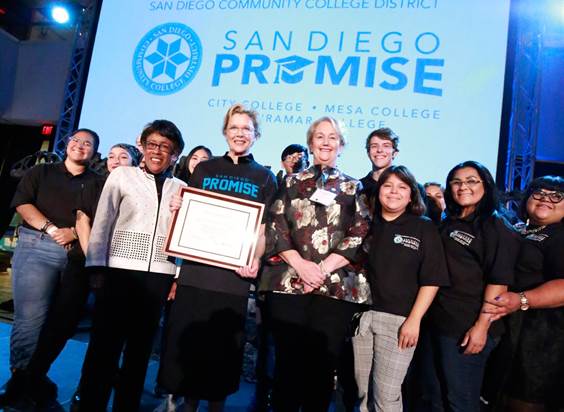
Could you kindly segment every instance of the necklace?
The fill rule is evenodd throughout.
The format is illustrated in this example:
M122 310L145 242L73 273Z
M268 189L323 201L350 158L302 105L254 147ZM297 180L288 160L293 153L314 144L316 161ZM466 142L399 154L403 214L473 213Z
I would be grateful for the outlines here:
M537 233L545 229L547 225L543 225L535 228L529 229L529 220L527 220L527 222L520 227L519 230L520 231L522 235L526 236L528 235Z

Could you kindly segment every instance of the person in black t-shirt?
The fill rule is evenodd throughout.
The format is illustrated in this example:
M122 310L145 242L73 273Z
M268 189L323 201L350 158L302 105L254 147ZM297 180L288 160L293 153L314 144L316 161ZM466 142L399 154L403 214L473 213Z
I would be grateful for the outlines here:
M60 275L67 263L67 251L76 240L75 221L73 208L85 187L97 178L96 174L88 168L88 163L96 152L99 142L98 134L88 129L79 129L70 136L67 143L65 160L61 163L37 165L28 171L18 185L12 204L21 215L24 221L18 232L18 244L14 253L12 270L14 303L15 309L10 344L10 367L13 375L7 386L7 393L0 398L0 405L14 397L22 386L22 370L26 368L36 346L39 335L59 282Z
M179 274L175 296L165 333L165 344L159 374L159 384L171 393L185 396L184 412L197 411L200 400L207 400L209 412L223 410L225 398L238 390L243 358L244 328L249 290L252 280L257 276L260 259L264 251L264 228L265 212L252 265L241 267L235 271L190 261L184 261ZM237 104L229 109L224 119L223 130L229 149L226 155L198 164L190 178L189 186L232 196L261 203L268 209L276 192L276 180L271 171L256 162L249 151L260 135L256 112L246 109L243 105ZM181 198L177 196L170 209L180 208Z
M425 393L435 407L460 411L480 411L480 392L486 360L503 332L503 324L492 321L492 315L484 312L492 305L487 302L505 291L513 282L514 267L519 247L519 238L497 211L499 206L495 184L489 171L477 161L467 161L454 167L448 174L445 195L448 216L440 228L450 277L451 286L440 290L429 311L431 327L429 337L422 352L427 364L424 369L429 375L422 381L427 385ZM449 403L441 407L443 398Z
M39 405L49 402L56 394L51 391L45 391L39 383L44 380L51 366L63 349L67 341L72 337L81 318L85 307L90 289L90 275L99 283L100 275L99 270L94 273L84 267L88 240L99 197L106 179L103 175L85 187L77 198L75 206L76 216L75 227L79 242L74 242L68 253L68 262L61 276L60 283L44 326L41 331L36 348L26 370L29 376L28 395ZM120 166L137 166L141 155L134 146L120 143L113 146L110 150L106 165L108 174Z
M425 208L414 177L404 166L391 166L382 173L376 187L376 211L367 243L368 249L367 278L370 285L373 303L370 310L362 315L357 333L353 338L356 381L359 389L361 411L375 410L402 411L401 386L417 345L421 321L440 287L450 284L440 237L437 228L430 219L422 216Z
M510 399L507 406L510 411L535 410L561 410L564 406L564 398L561 393L564 386L564 206L564 178L556 176L546 176L535 179L526 189L520 215L527 221L526 226L521 228L523 238L515 273L516 283L512 290L501 294L490 301L495 307L488 308L488 313L494 314L496 318L509 314L510 333L504 337L504 343L509 343L513 354L510 366L507 372L508 379L506 393Z

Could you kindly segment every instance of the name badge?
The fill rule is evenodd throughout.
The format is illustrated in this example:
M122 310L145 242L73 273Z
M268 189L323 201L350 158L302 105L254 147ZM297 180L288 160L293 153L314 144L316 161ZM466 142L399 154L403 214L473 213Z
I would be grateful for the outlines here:
M336 194L332 192L322 189L318 189L311 195L310 200L323 205L325 206L329 206L334 200L336 196Z

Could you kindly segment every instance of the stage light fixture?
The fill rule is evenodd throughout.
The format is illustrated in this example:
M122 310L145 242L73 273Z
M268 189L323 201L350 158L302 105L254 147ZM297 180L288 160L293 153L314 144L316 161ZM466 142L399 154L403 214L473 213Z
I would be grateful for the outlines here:
M65 7L60 5L56 5L51 8L51 16L53 20L57 23L61 24L65 24L69 22L70 20L70 15L68 9Z

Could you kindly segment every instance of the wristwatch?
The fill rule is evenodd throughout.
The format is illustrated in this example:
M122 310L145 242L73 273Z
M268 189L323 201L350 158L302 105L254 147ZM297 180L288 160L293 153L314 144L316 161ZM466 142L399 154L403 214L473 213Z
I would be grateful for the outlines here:
M528 299L523 291L519 293L520 301L520 308L523 312L524 311L528 310L530 306L529 303Z

